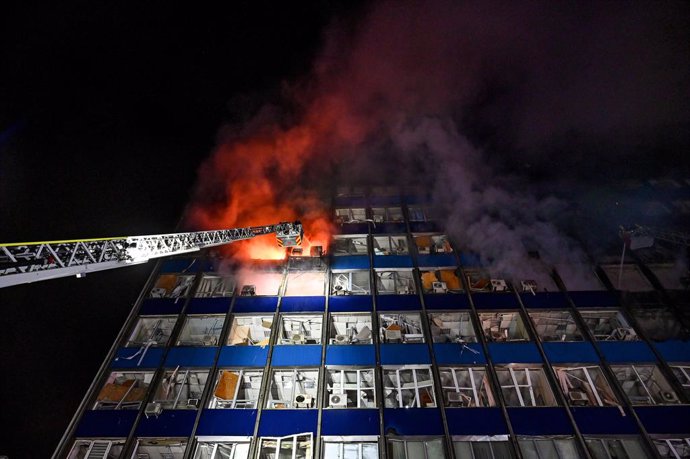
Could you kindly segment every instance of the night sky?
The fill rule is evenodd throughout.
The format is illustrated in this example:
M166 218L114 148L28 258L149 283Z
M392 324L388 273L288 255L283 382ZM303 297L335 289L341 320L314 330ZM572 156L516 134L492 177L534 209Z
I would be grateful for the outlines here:
M572 200L578 192L605 214L607 195L589 190L596 182L648 178L650 174L690 176L687 154L690 143L690 16L687 2L567 3L555 8L548 3L362 2L324 0L287 5L282 2L226 2L226 8L176 7L169 2L122 5L118 3L66 2L53 5L16 5L3 8L0 27L0 242L153 234L173 231L193 202L228 198L214 186L240 177L202 165L207 158L232 159L233 151L211 155L215 147L237 138L260 140L268 125L273 136L292 140L290 126L302 127L314 144L296 151L295 170L283 173L278 165L250 179L279 178L276 190L289 190L295 176L328 181L331 176L426 177L456 201L480 203L449 216L450 223L475 219L492 205L492 217L507 228L506 243L521 236L511 230L568 208L544 197L557 192ZM11 458L50 456L148 277L150 265L0 290L0 369L0 424L11 427L0 436L0 453ZM483 228L473 226L459 235L481 253ZM565 239L548 227L544 234L560 246ZM533 214L518 216L515 208L532 206ZM204 214L205 222L229 221ZM325 145L329 154L314 154ZM310 165L299 157L317 158Z

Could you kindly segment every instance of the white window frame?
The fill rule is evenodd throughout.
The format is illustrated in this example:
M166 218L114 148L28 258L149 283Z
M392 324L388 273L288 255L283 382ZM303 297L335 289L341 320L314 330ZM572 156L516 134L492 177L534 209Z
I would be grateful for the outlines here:
M659 450L660 446L666 447L670 453L672 453L674 458L680 459L688 456L686 452L690 452L690 437L670 438L665 438L652 436L652 440L660 455L663 452ZM678 451L678 447L683 447L686 451Z
M110 438L106 439L84 439L76 438L66 458L67 459L76 459L79 457L88 458L92 454L99 453L101 458L108 458L108 456L113 447L118 447L121 449L118 455L119 456L124 448L127 439L114 439ZM79 456L80 451L77 449L85 446L88 448L83 456Z
M264 373L263 368L240 368L238 369L224 368L219 370L217 374L213 392L209 404L209 409L256 409L259 403L261 385ZM229 400L221 399L215 395L224 371L234 373L238 376L238 382L234 391L233 398ZM255 389L257 394L255 399L242 399L238 400L238 396L244 384L249 384L253 386L251 378L259 377L258 385ZM248 377L249 381L244 380Z
M229 334L226 340L226 345L230 346L241 345L248 345L252 346L257 345L268 345L270 341L272 328L274 323L274 316L269 314L237 314L233 316ZM256 330L264 336L254 337L252 333L252 329ZM249 327L241 330L237 327ZM243 337L245 330L247 336ZM264 325L271 324L268 328ZM259 321L261 324L259 327Z
M408 408L412 407L419 408L434 408L438 407L435 394L433 373L430 366L418 365L420 366L410 365L402 366L383 366L382 369L383 374L384 406L389 394L393 394L398 406L389 408ZM412 406L403 406L402 390L412 391L414 393ZM420 393L424 388L431 397L431 405L422 407ZM413 382L402 383L400 375L402 371L411 371ZM419 374L420 371L428 372L429 380L420 381ZM395 386L386 386L386 379L391 380ZM388 373L395 373L395 379L388 377Z
M368 270L333 270L331 273L331 295L371 295L371 284ZM363 285L362 279L366 279L366 285ZM357 275L358 279L354 279L355 275Z
M444 397L444 402L446 407L492 407L497 405L490 384L488 372L486 367L449 367L445 366L439 368L439 373L450 372L451 380L452 385L443 385L443 377L442 379L441 386ZM452 392L465 395L464 399L469 399L469 404L460 404L460 402L449 402L447 394ZM470 382L470 386L461 386L459 382L461 378L460 373L467 373ZM472 396L467 396L468 392Z
M375 270L376 282L376 287L378 295L399 295L416 294L417 291L414 276L412 269L388 269L379 269ZM393 285L393 289L391 290L382 288L384 281L392 281Z
M402 312L383 312L379 313L379 335L381 343L390 343L395 338L389 338L390 332L399 330L391 330L392 325L399 328L400 337L399 344L414 344L425 343L426 339L422 322L421 313L413 311L404 311ZM409 333L414 330L417 333Z
M341 342L336 342L336 337L342 341L342 336L346 336L347 340L345 344L351 344L355 345L364 344L373 344L373 327L372 316L370 312L336 312L329 314L329 345L338 344L344 344ZM342 325L344 323L336 320L339 317L350 317L354 318L361 317L365 320L352 322L344 322L346 327L350 324L345 335L339 333L335 323ZM369 338L366 338L366 332L365 328L369 330Z
M517 405L509 405L506 400L506 406L534 407L541 406L558 406L555 397L547 379L543 368L539 367L522 367L505 366L496 368L497 375L504 371L508 372L510 384L500 385L501 389L504 394L504 398L507 399L505 395L505 391L515 391L519 404ZM547 394L541 394L544 401L543 405L536 404L540 395L536 393L536 381L533 381L535 373L539 375L542 383L541 388L550 392ZM522 384L518 382L518 373L524 373L526 383ZM522 392L523 387L527 389L527 398ZM553 402L548 404L549 397Z
M154 394L152 402L160 404L163 409L191 409L196 410L200 408L200 403L203 396L204 389L208 381L209 369L181 369L178 367L173 370L166 370ZM190 381L193 376L196 376L198 389L198 397L187 398L187 403L181 398L186 384L187 388L187 396L193 395L191 388L192 384ZM202 384L199 378L203 376L205 378ZM159 398L160 395L164 395L164 398Z
M427 313L432 335L432 341L435 343L443 343L447 342L463 344L469 342L477 342L477 338L475 328L469 311L440 311L439 312ZM469 324L471 335L462 334L462 323ZM435 328L440 330L440 334L434 334ZM453 324L457 322L457 327L445 325L449 324ZM445 334L444 330L449 330Z
M265 441L275 441L277 446L273 449L274 453L274 458L278 458L280 452L281 444L286 441L292 441L292 459L297 459L298 442L300 437L309 437L308 441L309 445L306 459L313 459L313 432L305 432L307 433L302 433L280 437L260 437L257 452L257 458L262 457L263 450ZM305 441L306 439L300 440Z
M268 390L268 394L266 398L266 409L318 409L319 377L319 368L279 368L271 370ZM281 377L281 382L283 385L283 390L286 386L284 377L289 376L291 389L289 391L290 395L288 400L279 399L275 400L272 399L273 388L276 383L276 377L279 373ZM294 402L297 394L297 384L302 384L302 393L311 397L310 407L296 407ZM307 377L305 373L315 373L313 379ZM313 387L308 387L301 381L308 381L311 386L313 382ZM286 405L281 407L275 405Z
M322 459L331 459L330 457L326 457L326 445L338 445L339 449L338 458L345 458L345 445L358 445L358 450L356 459L364 459L364 447L373 445L376 449L376 457L379 457L379 440L377 436L321 436L322 444ZM352 456L348 456L349 459Z
M193 458L197 459L201 457L201 447L204 446L211 447L211 454L208 459L248 459L250 450L252 437L226 437L204 436L198 436ZM230 446L230 456L221 451L222 456L218 454L221 446ZM239 449L245 449L246 446L246 455L239 455L243 453ZM237 448L241 445L244 448Z
M326 388L326 398L327 396L326 408L332 409L355 408L377 408L376 391L376 373L375 368L342 368L326 367L327 376L327 381L330 375L340 373L340 379L338 383L335 382ZM356 402L356 406L347 406L343 407L331 406L330 399L330 395L341 395L346 396L353 391ZM355 373L356 377L355 387L350 387L352 383L345 383L345 372L350 373ZM371 386L365 386L364 374L371 374ZM365 398L373 402L367 406L363 406Z
M621 310L616 308L610 309L581 309L578 311L588 329L596 341L631 341L640 339L634 329L629 323ZM593 322L597 320L599 321L603 319L608 319L607 323L610 327L611 331L607 333L597 333L596 326ZM601 315L599 318L597 315Z
M589 366L569 366L555 365L553 368L561 390L567 401L570 406L577 406L569 395L571 391L583 392L588 395L587 389L591 392L595 399L593 404L589 398L584 406L620 406L601 368L595 365ZM568 377L574 379L583 386L581 390L572 386L572 382ZM580 378L571 373L576 371L582 371L584 375L584 379ZM599 372L598 377L592 374ZM595 379L599 382L599 386L595 383ZM600 381L606 385L603 388Z
M223 275L211 273L204 273L196 290L194 296L196 298L207 298L232 297L236 288L236 279L231 275Z
M286 345L304 344L321 345L323 332L323 314L314 314L286 313L280 315L280 332L277 344ZM300 335L302 342L296 339L295 335ZM295 326L299 329L296 333L294 330ZM288 323L290 326L288 330Z
M671 405L681 403L677 395L657 365L651 364L633 365L635 364L626 364L622 365L610 365L618 382L626 396L632 405L636 406L653 405ZM633 399L629 393L632 388L641 386L644 390L648 403L641 403L645 395L636 395ZM623 380L619 379L618 375L626 368L631 370L636 379L632 380L627 379ZM673 398L670 401L658 400L655 394L670 393ZM650 370L649 376L645 381L641 372ZM633 382L631 386L626 383ZM659 377L661 380L654 380ZM649 387L653 385L657 388Z
M404 443L405 459L437 459L437 456L430 456L429 453L427 443L432 442L439 442L445 455L446 452L446 446L444 437L437 437L388 437L386 440L386 446L388 450L388 457L392 459L398 459L393 454L391 445L394 443ZM423 443L424 447L424 457L412 456L410 454L408 446L409 443Z
M154 376L155 372L151 371L112 371L101 388L101 390L97 396L92 409L95 410L122 410L139 409L145 401L149 391L151 382ZM115 379L124 377L126 381L135 381L128 386L121 398L118 402L100 399L100 395L108 385L119 386L123 384L117 384ZM144 390L144 395L140 400L125 402L125 399L130 395L133 390L138 388ZM142 384L146 384L146 387L136 387ZM115 382L108 383L112 378ZM107 406L112 404L115 403L115 406Z
M217 346L219 342L226 316L219 314L207 314L203 315L188 315L178 336L176 344L178 346L213 347ZM182 336L187 333L187 328L191 326L189 322L196 321L202 321L207 319L214 320L213 324L209 327L206 328L202 334L195 334L189 333L189 339L184 341L182 340ZM192 336L196 336L201 338L192 339Z

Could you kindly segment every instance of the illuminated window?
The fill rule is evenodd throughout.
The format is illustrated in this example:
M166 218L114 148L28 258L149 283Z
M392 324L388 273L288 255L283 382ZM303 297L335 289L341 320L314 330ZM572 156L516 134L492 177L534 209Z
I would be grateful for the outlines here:
M252 345L267 346L270 340L273 315L235 315L233 319L229 336L226 343L231 346L236 345Z
M515 341L525 341L529 340L529 335L526 329L519 312L495 312L491 313L479 313L478 315L484 334L486 340L492 342Z
M244 270L237 273L238 283L240 287L239 296L253 296L257 295L272 296L278 295L279 289L282 283L283 277L282 272L252 270Z
M149 386L154 375L154 372L112 372L97 396L93 409L98 410L138 410L146 397Z
M579 312L587 327L597 341L617 341L622 340L629 341L638 339L634 329L629 324L623 315L622 312L614 309L594 310L584 310L580 309Z
M101 459L116 459L120 457L124 447L125 439L77 439L69 453L66 459L80 459L93 457Z
M364 255L368 254L367 235L354 235L350 236L346 235L333 236L333 240L331 246L331 251L334 256L353 255Z
M388 255L407 255L409 252L407 238L405 235L388 235L384 236L373 236L373 244L374 254L379 256Z
M373 219L375 223L394 222L402 222L404 221L401 207L377 207L372 209L372 213Z
M383 367L383 375L384 403L386 408L409 408L436 407L436 402L433 385L433 380L430 366L422 366L407 365L396 367Z
M199 405L208 376L208 370L200 370L180 369L179 367L173 370L167 370L157 388L153 398L153 403L158 404L163 409L197 409Z
M137 440L134 453L132 457L137 459L141 458L154 459L182 459L184 455L187 445L187 439L165 439L141 438Z
M416 293L415 283L412 270L408 269L406 270L397 270L381 271L377 270L375 274L376 278L377 291L379 295L392 294L412 294Z
M235 370L220 370L217 377L216 383L209 407L213 409L256 409L263 375L263 370L247 369L237 369Z
M188 294L194 280L195 275L161 274L158 278L150 293L150 297L155 298L173 298L186 297Z
M281 437L261 437L259 440L259 450L258 459L278 459L287 458L296 459L312 459L312 433L303 433L305 434L292 435Z
M460 293L463 289L461 281L457 273L457 268L427 268L420 270L422 287L425 294L444 293Z
M585 437L585 442L590 453L594 459L631 459L648 457L638 437L619 438L603 437Z
M378 459L378 441L377 437L370 437L366 436L358 437L332 437L322 436L323 446L323 459Z
M281 335L278 344L321 344L323 315L288 314L281 316Z
M453 249L447 236L443 234L423 234L419 235L414 235L414 240L419 254L422 255L449 254L453 253Z
M200 298L231 297L234 293L236 285L234 278L230 275L204 274L201 280L194 296Z
M554 366L555 373L562 391L571 406L618 406L620 405L605 378L601 369L597 366L576 367Z
M144 346L148 345L165 346L170 338L172 331L177 320L177 316L148 316L144 317L140 317L135 326L125 346L129 347Z
M329 315L331 320L329 335L329 344L372 344L372 318L370 313L333 313Z
M388 438L387 442L388 450L388 457L392 459L429 459L445 457L445 453L444 442L442 438L417 439L415 438Z
M516 457L511 449L508 435L497 435L495 436L453 436L453 445L456 458L496 459L511 458Z
M439 369L442 390L444 399L444 403L446 407L490 407L496 405L495 399L491 390L487 373L485 367L443 367Z
M360 270L362 271L333 271L331 275L331 295L366 295L370 294L370 284L369 271Z
M454 343L475 342L477 341L475 332L471 320L469 312L442 312L438 313L432 313L428 314L433 343L441 343L450 342Z
M327 408L373 408L377 407L375 393L375 376L374 369L326 369Z
M325 272L303 271L292 271L288 273L287 280L287 285L285 293L285 296L323 296L325 292L326 277Z
M510 365L505 367L497 367L496 372L503 395L507 406L516 407L556 406L557 404L542 368L528 368Z
M534 436L530 437L522 436L517 438L522 455L526 459L540 459L544 458L563 459L567 459L580 457L575 441L572 437L540 437Z
M224 322L226 316L220 315L210 315L208 316L188 316L178 338L177 346L217 346Z
M537 334L542 341L580 341L584 339L578 329L572 314L568 311L529 311L528 314L534 325Z
M383 313L379 315L380 339L381 343L421 343L425 342L421 321L421 317L420 313Z
M240 441L233 438L232 440L214 441L206 441L199 439L193 459L247 459L249 456L250 442L250 438L245 438Z
M318 381L319 369L282 369L280 370L273 370L270 385L269 394L266 407L269 409L308 409L317 408Z
M626 394L632 405L645 405L676 404L681 403L674 391L657 366L653 365L612 365L611 368L622 389Z

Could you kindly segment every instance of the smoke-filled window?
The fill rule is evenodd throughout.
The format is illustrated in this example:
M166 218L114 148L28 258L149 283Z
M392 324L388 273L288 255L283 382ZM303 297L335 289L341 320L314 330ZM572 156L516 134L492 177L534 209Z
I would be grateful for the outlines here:
M414 294L416 291L412 269L402 269L400 270L376 270L376 279L377 291L379 295L394 294L398 295L403 294Z
M336 223L340 224L347 223L354 223L363 222L367 220L365 208L335 208L335 219Z
M240 296L250 296L261 295L274 296L278 294L283 278L282 272L253 270L245 269L237 273L238 283L240 287Z
M200 298L223 297L230 297L233 295L236 285L234 277L229 275L204 274L201 280L194 296Z
M449 342L454 343L477 342L475 331L470 316L470 312L442 312L440 313L432 313L428 314L433 343L442 343Z
M408 206L408 214L410 222L425 222L431 220L429 213L424 207L420 206Z
M395 223L403 222L404 220L402 210L400 207L373 207L372 210L372 215L374 223L386 223L390 222Z
M600 367L596 366L586 366L582 367L568 366L554 366L555 373L562 391L571 406L618 406L620 405L604 376Z
M585 263L564 263L554 265L558 274L568 291L596 291L605 290L605 286L597 276L594 267Z
M188 316L178 338L177 346L217 346L224 322L226 316L220 315L209 315L207 316Z
M373 247L375 255L407 255L409 252L407 238L405 235L387 235L383 236L373 236Z
M370 284L369 271L361 270L359 271L333 271L331 275L331 295L366 295L370 294Z
M471 292L509 292L509 286L505 279L493 277L491 275L488 271L481 269L465 269L464 272L465 278Z
M420 276L423 292L427 294L459 293L463 291L463 287L458 273L458 269L454 268L426 268L424 269L420 269Z
M334 256L355 255L368 255L367 235L339 235L334 237L331 246L331 251Z
M613 265L602 265L601 267L615 289L634 292L650 291L654 290L651 282L647 279L636 265L630 264L624 264L621 269L620 265L617 264Z
M323 296L325 292L326 275L325 272L295 271L290 271L287 276L287 284L285 292L285 296Z
M150 293L150 297L155 298L178 298L187 296L194 280L195 275L165 274L161 274L158 278Z
M578 329L572 314L568 311L529 311L528 313L534 325L537 334L542 341L580 341L584 339Z
M226 344L232 346L237 345L252 345L267 346L270 340L273 315L237 315L233 317L232 325Z
M556 406L557 402L549 385L542 368L530 368L510 365L496 368L496 372L501 389L507 406L518 407Z
M330 313L330 320L329 344L333 345L350 344L372 344L372 317L370 313L363 312L361 313L344 313Z
M516 311L512 312L502 312L480 313L478 314L484 335L486 340L492 342L517 341L525 341L530 339L529 336L519 312Z
M663 263L659 263L655 264L647 264L647 266L653 273L665 289L670 290L687 290L690 286L690 274L687 267L682 264Z
M379 315L380 339L381 343L421 343L425 342L421 320L421 313L383 313Z
M657 366L653 365L612 365L611 368L622 389L626 394L632 405L651 405L678 404L680 402L676 394Z
M640 328L649 338L655 341L663 341L679 337L681 330L681 324L670 309L663 307L650 307L643 305L632 307L632 314Z
M263 370L249 369L237 369L235 370L220 370L217 377L216 382L211 400L209 404L209 408L216 409L254 409L257 407L263 374Z
M419 234L414 236L414 240L419 254L422 255L449 254L453 254L453 249L447 236L443 234Z
M297 344L321 344L322 327L323 317L320 315L298 314L285 314L281 316L281 333L278 344L284 344L288 345Z
M589 330L597 341L615 341L624 340L628 341L639 339L634 329L631 327L621 311L615 309L587 310L580 309L579 312L582 318Z

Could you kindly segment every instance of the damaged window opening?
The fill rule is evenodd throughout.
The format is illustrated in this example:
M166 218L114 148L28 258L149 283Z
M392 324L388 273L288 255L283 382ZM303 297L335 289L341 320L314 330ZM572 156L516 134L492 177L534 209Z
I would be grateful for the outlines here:
M77 439L67 456L67 459L82 459L87 458L110 459L115 459L119 458L123 450L125 443L125 439Z
M312 433L303 433L305 434L292 435L281 437L261 437L259 440L259 446L258 459L312 459Z
M511 458L515 457L511 448L508 435L485 436L477 435L471 435L467 436L453 436L453 445L456 458L485 459L496 459Z
M634 329L628 323L621 311L613 309L607 309L603 310L578 310L582 318L595 340L600 341L619 341L623 340L628 341L637 340L638 337Z
M166 370L162 379L157 388L152 402L159 405L160 409L190 409L195 410L199 408L199 404L208 376L208 370L196 370L182 369L178 367L173 370Z
M594 459L631 459L648 457L639 439L633 436L626 438L596 437L585 437L585 442L590 453Z
M405 255L409 254L407 238L405 235L392 235L388 236L373 236L373 242L374 254L379 256L396 255Z
M676 365L672 365L671 369L674 375L677 379L681 385L686 396L690 397L690 366Z
M273 370L266 409L308 409L317 408L318 379L319 373L319 369L286 369L282 370Z
M485 367L443 367L439 369L442 390L444 399L444 406L449 407L492 407L496 405L494 396L491 390L490 385Z
M388 438L387 442L388 450L388 457L392 459L432 459L445 457L444 438L415 439L393 438Z
M431 221L430 214L424 207L420 206L408 206L408 213L410 222L424 222Z
M380 335L380 343L425 343L420 313L382 313L379 315Z
M639 292L650 291L655 290L650 282L642 273L636 265L630 264L624 264L621 271L620 264L613 264L609 265L602 265L601 267L615 289L624 291Z
M327 402L327 408L373 408L377 407L375 393L375 376L374 369L332 369L328 368L326 374Z
M369 271L333 271L331 275L331 295L366 295L370 294L370 284Z
M440 313L432 313L428 314L433 343L445 343L447 342L454 343L477 342L476 335L471 320L469 312L444 312Z
M534 325L537 334L542 341L582 341L583 337L578 329L572 314L568 311L527 311Z
M366 208L336 208L335 211L335 221L337 224L352 223L357 223L366 221Z
M330 320L329 344L333 345L350 344L372 344L372 318L370 313L331 313Z
M387 222L395 223L404 222L402 210L400 207L376 207L372 209L372 215L374 223L389 223Z
M514 366L502 366L495 369L503 395L507 406L518 407L558 406L542 368L529 368Z
M486 340L490 342L521 341L528 341L530 338L519 312L509 312L481 313L478 314L483 331Z
M165 274L161 274L158 278L150 293L150 298L179 298L187 296L194 280L195 275Z
M492 278L489 272L481 269L469 269L465 271L465 277L468 285L471 292L475 293L498 292L510 292L509 286L505 279L497 278Z
M323 317L319 315L285 314L281 318L281 336L278 344L294 345L295 344L321 344L322 327Z
M412 294L416 293L415 283L412 270L409 269L405 270L375 271L376 279L377 291L379 295L394 294Z
M676 394L657 366L653 365L612 365L611 368L615 375L622 389L626 394L632 405L641 405L678 404L680 402Z
M210 409L256 409L263 375L263 370L245 369L238 369L236 370L220 370L218 374L215 387L212 398L209 405Z
M283 272L251 270L243 270L237 273L238 283L241 287L239 296L277 296L283 279Z
M177 346L217 346L226 316L221 315L210 315L208 316L188 316L177 341Z
M205 298L228 297L233 296L236 286L236 284L233 276L228 275L204 274L201 280L194 296L198 298Z
M662 458L686 458L690 457L690 437L673 437L653 436L653 442L659 454Z
M383 368L384 403L386 408L413 408L436 407L436 403L433 385L433 380L430 366L420 366L404 365L406 366L393 367L387 366Z
M340 436L322 436L323 446L323 459L378 459L378 438L367 436L346 437Z
M270 340L273 315L235 315L233 320L229 336L226 343L231 346L238 345L250 345L267 346Z
M463 287L460 279L457 273L458 269L454 268L430 268L420 269L420 274L423 291L426 294L462 293Z
M182 459L184 455L187 445L187 439L168 439L138 438L136 444L134 453L132 456L133 458L158 459Z
M553 366L555 373L562 391L571 406L620 406L607 381L600 367L596 366L576 367Z
M632 313L640 329L649 338L655 341L663 341L678 338L681 333L681 324L670 309L663 307L654 307L650 308L642 306L632 308Z
M97 396L96 401L93 407L94 410L138 410L141 406L146 397L149 386L154 375L154 372L111 372L104 385Z
M250 438L246 438L239 441L234 439L225 441L205 441L199 440L193 459L248 459L250 446Z
M580 457L574 438L567 436L558 437L524 436L518 436L518 442L523 458L528 459L540 459L544 458L557 459L568 459Z
M419 255L452 254L453 253L453 249L446 234L418 234L413 236L417 249Z
M287 284L284 296L323 296L325 292L326 276L325 272L321 271L294 271L287 274Z
M140 317L125 346L130 347L145 346L149 345L158 346L165 346L170 338L173 329L177 320L177 316L149 316L145 317Z
M349 236L343 235L333 236L331 247L332 254L335 256L358 255L367 255L368 253L367 235L355 235Z

